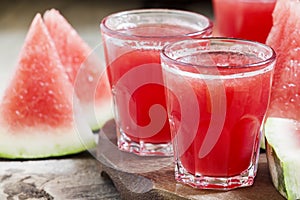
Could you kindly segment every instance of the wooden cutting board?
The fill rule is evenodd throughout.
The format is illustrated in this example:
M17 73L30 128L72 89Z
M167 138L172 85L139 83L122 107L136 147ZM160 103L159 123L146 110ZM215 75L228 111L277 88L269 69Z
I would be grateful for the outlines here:
M122 152L117 149L116 142L115 124L114 121L109 121L104 127L99 134L99 145L97 149L97 160L99 161L100 169L110 177L119 192L120 192L122 199L201 199L211 199L215 200L220 199L234 200L245 199L265 199L280 200L284 199L275 189L272 184L268 169L266 157L264 153L261 153L259 163L259 167L257 176L254 185L251 187L237 189L225 192L223 191L203 190L195 189L189 186L178 183L174 179L173 157L141 157L130 153Z

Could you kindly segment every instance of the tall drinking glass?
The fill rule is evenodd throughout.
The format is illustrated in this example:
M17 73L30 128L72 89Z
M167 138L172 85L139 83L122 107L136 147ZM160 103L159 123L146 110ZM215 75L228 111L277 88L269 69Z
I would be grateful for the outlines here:
M117 128L118 146L121 150L135 153L139 155L164 155L168 156L173 154L169 124L167 118L164 89L160 61L160 51L162 47L169 43L186 38L200 38L206 36L210 36L212 32L212 22L206 17L200 14L185 11L162 9L141 9L137 10L125 11L108 16L102 21L101 26L102 37L104 44L108 75L114 100L115 117Z
M167 107L174 147L176 164L176 180L190 185L197 188L225 190L252 185L256 176L262 127L269 102L271 84L275 59L275 52L269 47L260 43L243 40L223 38L203 38L205 39L179 41L166 46L162 51L161 58L162 66L166 88Z

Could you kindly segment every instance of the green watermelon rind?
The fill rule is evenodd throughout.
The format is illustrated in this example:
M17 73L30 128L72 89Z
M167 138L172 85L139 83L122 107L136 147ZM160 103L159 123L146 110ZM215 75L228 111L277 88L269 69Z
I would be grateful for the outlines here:
M23 149L18 150L16 154L12 153L0 153L0 157L2 158L13 159L36 159L54 157L58 157L75 154L86 151L86 148L84 147L80 147L76 148L72 147L75 145L70 145L69 147L59 148L59 144L58 146L52 148L56 150L51 153L52 154L47 153L43 153L31 154L26 151L26 148L21 148ZM92 141L90 145L89 143L88 146L93 147L94 145L94 143ZM4 151L0 149L1 152Z
M70 129L57 129L57 133L54 133L53 129L49 130L49 132L45 132L45 127L38 130L35 127L35 133L31 130L26 130L24 127L24 133L15 133L15 135L6 136L10 138L14 143L7 144L1 142L8 141L2 134L0 141L0 157L2 158L17 159L42 158L62 156L67 155L79 153L95 147L96 143L95 138L89 134L88 137L83 138L82 134L78 136L78 133L70 131ZM26 133L26 131L31 131L29 136ZM60 134L59 137L55 134ZM61 135L60 133L65 133ZM32 145L30 144L32 141Z
M295 121L290 119L274 118L268 118L266 122L264 130L265 134L266 144L266 150L269 168L273 183L275 187L285 198L290 199L300 199L300 179L299 181L300 173L300 144L298 140L295 131L293 131Z

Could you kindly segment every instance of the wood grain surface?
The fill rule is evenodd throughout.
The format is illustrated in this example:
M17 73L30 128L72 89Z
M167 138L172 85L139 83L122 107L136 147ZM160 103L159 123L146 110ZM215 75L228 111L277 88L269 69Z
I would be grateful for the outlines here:
M174 178L173 157L142 157L128 153L119 151L116 145L115 125L113 121L109 121L100 133L99 144L97 151L97 160L99 161L101 168L112 180L123 199L197 199L201 200L214 199L212 200L223 199L231 200L258 199L265 199L280 200L284 199L275 189L272 184L268 169L266 157L264 153L261 153L259 163L259 167L257 176L254 185L250 187L237 189L225 192L223 191L203 190L195 189L189 186L177 183Z
M63 200L79 200L106 199L111 200L120 198L119 194L108 177L102 176L99 167L98 162L88 151L83 153L66 157L38 160L0 160L0 199L17 200L33 199L36 200L50 200L54 199Z

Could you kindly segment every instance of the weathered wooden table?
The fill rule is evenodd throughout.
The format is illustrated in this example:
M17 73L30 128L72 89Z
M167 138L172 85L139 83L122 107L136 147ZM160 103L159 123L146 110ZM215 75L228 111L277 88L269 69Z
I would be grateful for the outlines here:
M108 177L101 175L98 162L88 151L77 155L53 159L23 161L17 160L13 161L9 160L0 160L0 199L3 200L7 199L9 200L16 199L20 200L31 199L47 200L56 199L61 200L70 199L74 200L79 199L120 199L119 194Z

